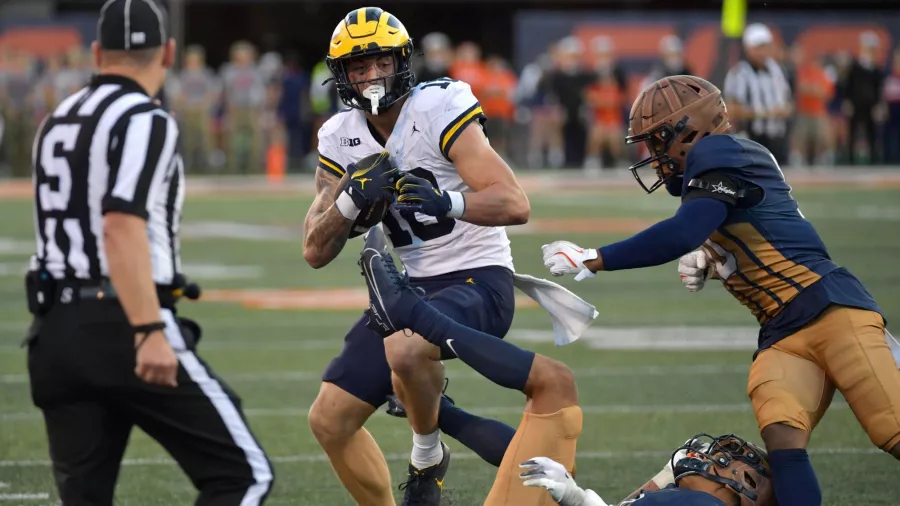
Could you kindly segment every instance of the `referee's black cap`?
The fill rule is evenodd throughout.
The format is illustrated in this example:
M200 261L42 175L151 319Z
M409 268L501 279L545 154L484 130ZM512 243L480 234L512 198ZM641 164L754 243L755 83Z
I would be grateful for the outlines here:
M102 7L97 27L99 45L102 49L113 50L139 50L159 47L165 44L168 38L167 15L165 9L154 0L108 0Z

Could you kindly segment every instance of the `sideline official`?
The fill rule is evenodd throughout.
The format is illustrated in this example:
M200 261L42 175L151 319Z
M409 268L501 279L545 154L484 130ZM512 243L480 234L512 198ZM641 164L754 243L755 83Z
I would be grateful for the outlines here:
M178 149L178 131L175 121L149 97L156 96L175 57L175 42L167 37L166 12L152 0L108 0L102 8L92 52L98 73L86 87L65 99L40 126L33 148L37 252L26 280L29 309L36 317L27 337L29 374L33 401L43 412L59 495L65 506L111 506L119 469L132 427L136 426L158 441L184 470L199 491L197 506L250 506L263 504L274 478L269 461L244 420L238 396L194 353L201 329L194 322L176 316L175 303L188 289L181 275L178 232L184 193L184 169Z
M787 162L788 145L786 141L788 134L789 120L793 113L792 91L781 67L774 59L775 49L773 36L768 27L758 22L747 26L743 34L743 43L745 59L738 62L727 74L722 91L732 123L749 138L769 149L779 163Z

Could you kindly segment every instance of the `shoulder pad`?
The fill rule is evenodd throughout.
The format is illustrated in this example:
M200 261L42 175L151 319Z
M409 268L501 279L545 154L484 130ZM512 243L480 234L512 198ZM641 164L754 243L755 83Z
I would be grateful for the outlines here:
M319 128L318 137L320 144L324 139L327 142L328 137L340 131L346 122L351 116L352 109L345 109L340 111L339 111L333 115Z
M771 152L761 145L751 140L733 135L713 135L702 139L697 143L688 155L684 175L684 180L688 181L712 170L724 170L746 180L783 180L783 176L777 162Z
M452 108L454 102L471 97L471 101L476 101L469 84L446 78L420 83L416 88L411 98L411 104L416 112L427 113L437 116Z
M742 168L752 162L745 153L744 147L732 135L712 135L698 141L688 154L685 164L684 179L688 181L701 175L709 170Z

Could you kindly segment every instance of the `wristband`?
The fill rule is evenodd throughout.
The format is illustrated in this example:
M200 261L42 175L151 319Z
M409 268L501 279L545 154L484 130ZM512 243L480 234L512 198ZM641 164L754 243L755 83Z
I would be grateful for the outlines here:
M144 334L135 348L140 348L148 338L150 334L158 330L164 330L166 327L166 323L159 321L140 325L132 326L132 331L136 334Z
M335 202L335 205L340 213L348 220L355 220L361 211L354 202L352 197L345 192L341 192Z
M454 191L446 191L446 193L450 199L451 207L446 216L451 218L458 219L462 218L466 205L465 198L463 193Z

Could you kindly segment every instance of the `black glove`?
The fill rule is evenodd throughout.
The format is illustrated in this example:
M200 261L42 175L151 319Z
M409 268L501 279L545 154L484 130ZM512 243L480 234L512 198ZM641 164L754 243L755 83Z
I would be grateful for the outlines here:
M396 207L399 211L416 212L431 216L440 217L446 216L453 206L449 193L436 188L428 180L406 173L397 183L399 191Z
M352 202L353 210L347 198L342 195L338 197L337 202L338 207L342 214L349 219L355 219L361 210L366 209L379 200L393 200L395 191L394 187L400 171L392 165L388 151L384 151L376 155L370 155L357 162L348 166L347 171L350 175L349 183L343 191Z

